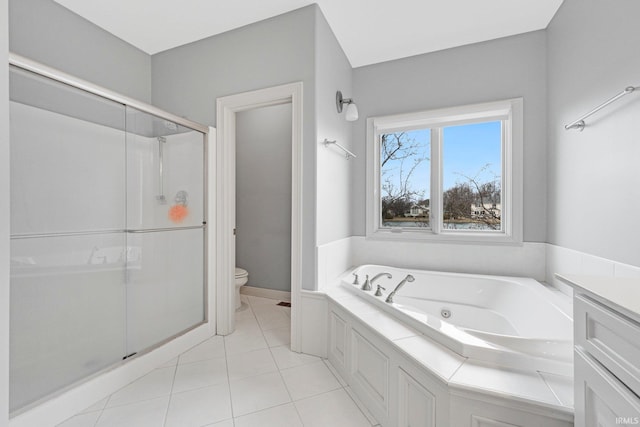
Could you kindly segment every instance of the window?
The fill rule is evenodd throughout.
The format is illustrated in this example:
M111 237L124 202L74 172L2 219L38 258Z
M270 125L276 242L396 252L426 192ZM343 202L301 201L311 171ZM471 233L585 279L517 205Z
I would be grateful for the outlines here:
M522 242L522 98L504 101L368 119L367 182L367 237L460 241Z

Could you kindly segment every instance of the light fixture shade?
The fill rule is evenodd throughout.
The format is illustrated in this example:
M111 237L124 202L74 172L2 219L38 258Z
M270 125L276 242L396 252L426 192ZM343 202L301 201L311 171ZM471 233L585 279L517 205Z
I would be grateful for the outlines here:
M359 116L357 107L355 103L351 102L352 103L347 104L345 115L345 119L348 121L355 121L357 120Z

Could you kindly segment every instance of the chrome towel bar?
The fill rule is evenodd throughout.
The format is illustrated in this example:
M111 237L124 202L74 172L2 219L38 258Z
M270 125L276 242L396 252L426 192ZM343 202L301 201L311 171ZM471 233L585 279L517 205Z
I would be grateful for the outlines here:
M345 152L345 156L348 161L351 158L356 158L356 155L334 140L330 140L326 139L322 143L327 147L332 144L336 146Z
M624 90L601 104L570 124L565 125L565 130L576 129L582 131L586 125L584 120L602 109L620 98L624 96L632 93L636 90L640 89L640 86L635 87L633 86L627 86Z

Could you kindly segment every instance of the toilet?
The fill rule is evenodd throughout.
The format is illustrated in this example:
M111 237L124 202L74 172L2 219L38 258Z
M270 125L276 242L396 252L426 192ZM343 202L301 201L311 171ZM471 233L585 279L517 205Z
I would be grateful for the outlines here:
M235 290L236 290L235 294L236 310L241 307L240 291L240 287L244 285L248 282L248 272L241 268L235 267Z

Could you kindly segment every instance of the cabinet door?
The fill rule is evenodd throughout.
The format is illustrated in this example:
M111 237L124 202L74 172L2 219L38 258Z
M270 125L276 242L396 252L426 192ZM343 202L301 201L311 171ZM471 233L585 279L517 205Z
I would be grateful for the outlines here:
M398 372L399 385L398 402L398 427L435 427L435 407L436 399L434 395L403 370L399 367Z
M629 425L640 424L640 399L597 362L577 348L575 352L575 376L576 380L575 387L575 425L589 427L612 427L622 425Z
M346 380L347 369L346 365L347 357L347 350L348 336L347 332L348 328L347 323L337 314L332 309L330 312L330 328L328 356L331 363Z
M389 392L389 379L390 361L388 356L377 348L371 341L354 329L351 329L350 384L354 390L373 414L381 423L388 418Z

